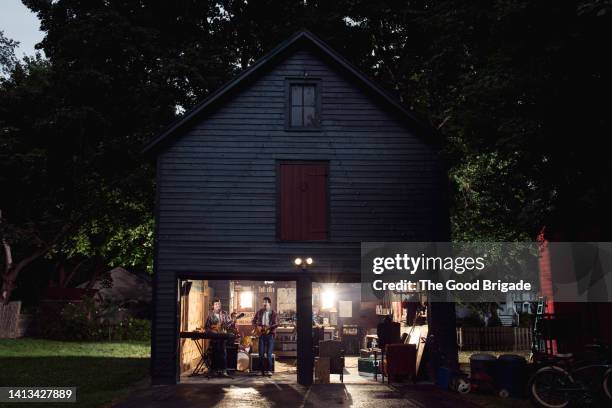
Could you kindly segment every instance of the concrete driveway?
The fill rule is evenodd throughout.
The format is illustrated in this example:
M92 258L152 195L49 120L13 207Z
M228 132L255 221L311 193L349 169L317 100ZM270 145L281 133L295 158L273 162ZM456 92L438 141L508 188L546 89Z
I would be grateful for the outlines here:
M365 384L328 384L314 385L308 388L295 384L279 384L272 380L255 384L181 384L169 386L155 386L134 393L129 399L115 404L114 408L180 408L199 407L237 408L246 407L252 408L277 407L329 407L416 408L430 407L443 408L476 408L477 406L462 399L459 395L428 384L391 386L377 383Z

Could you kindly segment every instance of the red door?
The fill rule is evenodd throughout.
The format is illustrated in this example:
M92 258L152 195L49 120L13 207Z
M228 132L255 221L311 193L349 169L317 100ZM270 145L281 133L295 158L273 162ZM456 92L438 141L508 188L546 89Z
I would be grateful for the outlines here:
M290 241L300 241L323 240L327 239L327 213L328 209L327 202L327 163L281 163L280 171L280 239Z

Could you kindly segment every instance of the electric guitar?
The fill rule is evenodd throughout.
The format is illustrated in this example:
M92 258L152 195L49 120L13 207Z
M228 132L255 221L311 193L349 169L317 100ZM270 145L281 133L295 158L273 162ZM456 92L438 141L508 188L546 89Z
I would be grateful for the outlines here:
M253 330L253 335L259 337L263 335L267 335L271 333L272 330L285 323L283 322L284 323L279 323L269 326L256 326ZM286 321L292 321L295 319L289 319Z
M217 333L227 332L228 328L231 323L235 323L238 319L242 318L245 314L244 313L240 313L232 319L225 323L224 324L220 323L215 324L210 326L210 331Z
M271 331L280 325L280 323L277 323L277 324L269 326L256 326L254 330L254 335L258 337L262 336L263 335L267 335L271 333Z

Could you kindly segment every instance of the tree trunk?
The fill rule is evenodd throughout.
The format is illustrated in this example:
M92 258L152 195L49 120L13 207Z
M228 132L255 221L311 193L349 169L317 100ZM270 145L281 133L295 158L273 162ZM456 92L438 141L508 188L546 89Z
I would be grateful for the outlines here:
M4 236L0 237L5 257L5 264L1 276L0 299L0 303L7 304L15 287L15 283L18 276L21 271L35 260L49 252L52 248L72 230L75 224L65 224L52 240L45 243L41 241L41 245L31 254L15 264L12 255L12 249L10 243L6 240ZM3 222L2 211L0 208L0 226Z
M0 295L0 304L7 305L9 302L10 297L14 288L14 284L9 271L2 275L2 283Z
M75 265L71 267L69 263L66 259L62 259L62 260L58 262L57 266L58 276L58 287L66 288L75 276L78 270L82 267L86 260L81 260ZM67 267L71 271L67 273Z
M10 263L6 262L5 270L2 275L2 287L0 293L0 303L7 304L15 287L16 280L20 272L27 266L35 260L49 251L51 247L46 247L46 249L42 249L25 258L16 264L12 262L12 258L7 257L7 262L10 258ZM10 246L4 240L3 244L6 253L7 247L10 254Z
M13 261L11 247L5 239L3 239L2 243L5 255L5 267L2 274L2 279L0 289L0 303L1 303L7 306L12 292L14 288L14 283L19 272L21 268L21 263L15 265Z
M12 257L12 253L11 248L7 241L2 237L2 244L4 252L5 260L5 265L2 271L2 278L0 288L0 304L7 304L10 297L10 293L12 292L12 286L10 277L12 276L12 270L14 267ZM1 218L1 211L0 216Z

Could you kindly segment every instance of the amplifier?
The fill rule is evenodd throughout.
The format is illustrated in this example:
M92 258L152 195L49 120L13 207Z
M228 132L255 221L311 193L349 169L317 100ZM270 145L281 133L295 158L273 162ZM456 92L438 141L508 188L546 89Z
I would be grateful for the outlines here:
M238 346L234 344L230 345L226 345L227 356L227 369L230 370L236 370L237 368L237 358Z
M252 373L253 372L261 371L260 359L258 354L250 354L249 357L249 369ZM274 373L275 369L275 355L273 352L272 357L272 365L271 369L268 370Z

